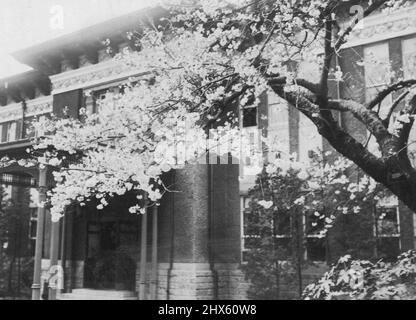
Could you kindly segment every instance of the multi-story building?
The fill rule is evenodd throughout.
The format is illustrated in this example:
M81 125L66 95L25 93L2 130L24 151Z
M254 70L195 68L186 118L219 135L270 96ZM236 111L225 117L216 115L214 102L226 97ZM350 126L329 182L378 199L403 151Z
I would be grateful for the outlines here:
M35 262L35 275L41 268L42 278L35 277L33 284L34 297L39 297L52 266L63 266L64 288L61 298L82 297L90 293L87 289L93 289L98 298L207 299L244 298L247 287L241 268L245 248L244 219L248 188L254 183L252 165L249 161L241 164L195 165L169 173L166 177L180 192L167 194L158 209L140 217L127 212L129 197L116 198L110 206L100 213L93 207L70 206L61 222L52 223L47 208L35 208L39 198L44 199L46 189L54 184L50 168L28 168L15 165L1 169L0 182L11 198L24 197L30 211L24 223L26 236L24 255L37 255ZM109 91L118 90L120 84L130 77L141 77L140 73L112 59L103 43L104 39L111 39L112 50L116 52L131 44L126 35L143 15L158 16L161 12L155 10L135 12L14 53L17 60L33 68L33 71L0 80L0 100L1 156L24 157L31 142L30 122L35 117L47 116L52 113L62 117L65 108L69 116L76 117L81 106L94 112L97 102ZM345 46L337 62L347 77L344 82L333 82L332 90L335 97L352 98L364 102L385 85L385 71L390 61L396 73L407 76L416 72L414 63L416 56L416 27L413 17L416 12L416 6L388 15L380 13L364 21L365 28L357 29ZM289 152L296 152L300 160L308 161L309 152L318 147L324 150L332 149L305 117L271 94L264 97L257 110L243 111L241 125L254 146L260 142L258 129L279 136L280 141L286 141ZM384 212L385 222L375 223L372 232L378 237L379 251L387 257L415 247L414 213L392 198L377 209ZM307 239L305 258L318 262L321 266L313 272L322 272L323 268L346 249L336 243L306 235ZM339 114L339 122L361 141L366 141L369 133L347 114ZM377 65L373 64L373 56L377 57Z

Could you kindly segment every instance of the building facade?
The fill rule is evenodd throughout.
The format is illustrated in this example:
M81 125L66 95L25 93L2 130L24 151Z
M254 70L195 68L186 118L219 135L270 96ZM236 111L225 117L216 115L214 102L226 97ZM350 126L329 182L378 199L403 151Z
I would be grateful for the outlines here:
M159 207L141 216L132 215L128 211L129 196L117 198L101 213L93 206L80 207L75 205L68 208L64 218L52 224L48 208L36 208L36 204L45 197L46 190L53 185L52 168L27 168L14 165L0 169L0 182L11 198L20 197L28 210L27 218L22 222L27 238L21 255L42 257L35 261L35 272L40 271L33 284L36 299L47 292L47 282L61 267L63 272L63 290L58 290L58 298L65 299L90 297L92 288L99 299L224 299L245 298L248 285L241 268L244 263L245 239L250 236L245 231L247 191L253 185L256 169L249 159L240 164L191 165L163 176L165 181L181 192L167 193ZM36 133L31 131L30 122L36 117L54 115L77 117L81 107L94 112L98 101L109 91L117 91L127 78L145 76L112 59L103 43L104 39L111 39L112 51L116 52L133 45L125 35L141 20L160 16L161 11L136 12L15 53L15 58L35 70L0 80L1 157L25 157L27 148L31 145L30 138ZM349 98L365 102L386 84L386 73L390 63L397 72L395 76L409 76L416 72L416 25L413 17L416 12L416 6L387 16L381 13L364 21L365 27L354 32L337 62L346 76L345 82L333 81L331 88L334 97ZM241 125L255 148L260 144L260 134L274 135L286 143L290 152L297 152L300 161L308 161L311 149L333 150L317 132L313 124L298 112L271 94L265 94L259 107L242 113ZM373 231L378 237L380 258L394 256L401 252L415 247L415 214L395 199L390 199L377 208L385 218L384 222L375 223ZM306 235L306 259L316 262L316 267L304 273L319 276L338 255L346 249L330 239L319 240L312 235ZM347 114L339 114L339 122L363 144L369 138L366 130ZM49 292L49 298L55 298L57 293L53 288ZM390 225L389 231L384 232L384 224Z

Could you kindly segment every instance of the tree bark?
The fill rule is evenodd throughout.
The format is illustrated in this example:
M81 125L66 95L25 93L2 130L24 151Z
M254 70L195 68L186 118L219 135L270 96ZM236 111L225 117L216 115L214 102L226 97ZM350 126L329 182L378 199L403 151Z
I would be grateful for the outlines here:
M345 109L340 111L351 112L372 133L376 136L379 145L382 153L381 157L376 156L347 132L341 128L339 124L333 119L331 112L321 113L321 106L313 102L300 92L284 92L282 83L271 80L269 84L275 93L287 101L291 106L296 108L312 121L316 126L319 132L332 146L338 152L353 162L377 182L382 184L401 200L412 211L416 212L416 171L412 166L407 154L407 146L410 129L413 124L413 120L409 123L405 124L398 136L390 134L377 114L365 108L364 106L352 101L339 105ZM406 111L412 114L416 113L416 97L414 97ZM331 107L331 102L328 102L327 106Z

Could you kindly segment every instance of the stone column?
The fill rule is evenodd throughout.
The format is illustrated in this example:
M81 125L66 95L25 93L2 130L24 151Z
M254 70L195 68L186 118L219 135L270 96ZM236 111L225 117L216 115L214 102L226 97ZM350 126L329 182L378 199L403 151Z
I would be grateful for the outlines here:
M140 248L141 246L140 253L140 273L139 278L140 276L139 283L139 300L146 300L147 296L146 295L146 283L147 269L146 271L147 263L147 221L148 211L146 208L146 212L142 215L141 220L141 237Z
M39 206L37 210L37 222L36 241L34 263L34 274L32 288L32 300L40 300L41 294L41 267L42 255L43 243L44 229L45 213L45 209L43 206ZM39 170L39 202L42 203L46 200L46 177L47 171L46 167L41 167Z
M158 207L154 205L153 209L152 218L152 259L151 257L152 262L151 266L152 270L151 270L150 293L150 299L152 300L156 300L157 296L157 263L158 255L157 251L158 243L157 238L158 240L158 230L157 226L158 222Z
M61 266L58 266L59 243L59 239L60 221L56 222L52 222L51 227L51 231L50 254L50 269L54 272L51 276L55 274L54 281L49 281L49 300L56 300L56 296L57 292L60 288L56 286L61 283L59 278L63 276L62 274L56 274L55 272L61 273Z

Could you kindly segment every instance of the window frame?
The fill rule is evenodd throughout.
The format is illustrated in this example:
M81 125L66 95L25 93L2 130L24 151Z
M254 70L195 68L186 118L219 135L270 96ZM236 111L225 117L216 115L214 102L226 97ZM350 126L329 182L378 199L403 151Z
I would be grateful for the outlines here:
M302 241L306 241L304 248L303 260L318 263L327 263L328 259L327 237L321 237L316 234L307 234L306 216L304 213L302 216ZM251 199L247 194L240 194L240 213L241 250L241 263L246 263L248 262L244 259L245 255L250 249L249 247L246 247L246 239L253 238L257 238L261 236L257 235L249 235L245 233L246 228L245 221L246 221L245 216L248 212L248 205ZM307 241L311 239L320 239L324 242L325 252L325 256L324 260L310 259L310 253L308 253L308 246ZM289 216L289 226L290 230L285 234L275 234L275 240L283 239L291 241L293 234L292 229L292 218L293 217ZM274 228L274 221L272 221L271 228ZM291 248L288 249L291 250Z
M4 142L13 142L18 141L17 127L17 123L16 121L12 121L12 122L7 123L6 134L6 141ZM11 140L11 135L14 138L12 139Z
M401 251L402 247L401 238L400 213L400 209L398 205L392 204L378 204L375 208L373 215L374 219L373 231L373 235L376 243L375 244L376 246L377 256L379 256L381 252L386 252L386 250L383 250L383 240L393 240L397 241L398 252L393 253L391 256L393 258L397 256ZM394 209L396 214L396 223L397 233L391 234L380 234L379 229L380 225L379 224L379 216L377 212L379 209L384 210L389 210ZM386 254L389 256L391 254ZM386 257L389 258L391 257Z

